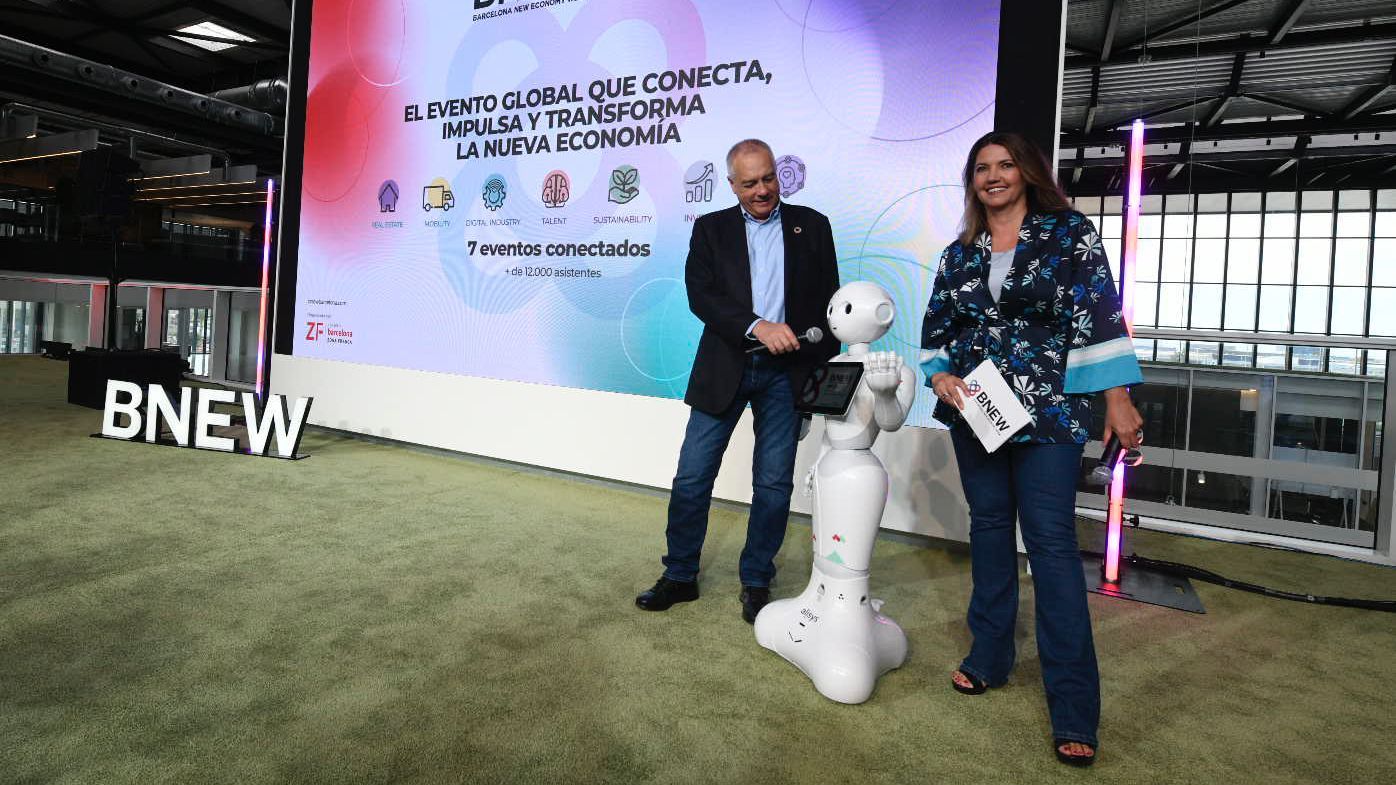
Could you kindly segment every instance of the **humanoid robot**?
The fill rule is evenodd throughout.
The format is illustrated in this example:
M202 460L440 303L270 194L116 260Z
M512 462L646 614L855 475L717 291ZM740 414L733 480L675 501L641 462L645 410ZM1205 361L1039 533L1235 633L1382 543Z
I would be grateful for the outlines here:
M878 676L903 664L907 650L906 635L896 623L880 613L882 602L869 596L869 564L887 496L888 478L881 461L869 451L881 431L898 430L904 422L916 395L915 373L893 352L870 352L870 344L887 333L896 315L892 299L880 286L860 281L843 286L832 296L828 311L829 328L848 349L832 361L862 361L865 371L846 413L827 417L820 455L805 482L806 493L813 493L813 569L808 587L796 598L769 602L754 621L758 643L788 659L811 679L819 693L837 702L856 704L869 699Z

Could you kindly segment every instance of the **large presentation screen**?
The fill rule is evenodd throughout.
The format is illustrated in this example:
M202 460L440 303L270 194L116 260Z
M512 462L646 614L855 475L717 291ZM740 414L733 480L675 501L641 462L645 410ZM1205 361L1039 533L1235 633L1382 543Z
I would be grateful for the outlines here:
M817 209L831 218L843 281L872 280L893 293L899 310L894 331L877 346L917 362L919 329L939 251L954 236L963 205L960 171L967 148L994 123L1000 3L989 0L315 0L311 10L294 295L294 355L649 396L682 397L702 326L688 309L683 277L692 223L697 216L737 204L726 178L725 152L739 139L758 137L773 146L783 200ZM925 395L911 423L929 424Z

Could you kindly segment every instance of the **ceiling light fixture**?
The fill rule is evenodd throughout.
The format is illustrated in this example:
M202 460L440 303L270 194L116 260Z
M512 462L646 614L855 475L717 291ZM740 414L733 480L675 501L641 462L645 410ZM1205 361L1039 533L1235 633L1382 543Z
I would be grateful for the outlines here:
M0 141L0 164L74 154L97 149L98 145L98 131L94 129L36 137Z
M191 45L215 52L233 48L240 42L253 43L254 39L211 21L207 21L181 28L177 31L210 38L224 39L223 41L207 40L203 38L191 38L171 33L171 37L175 38Z

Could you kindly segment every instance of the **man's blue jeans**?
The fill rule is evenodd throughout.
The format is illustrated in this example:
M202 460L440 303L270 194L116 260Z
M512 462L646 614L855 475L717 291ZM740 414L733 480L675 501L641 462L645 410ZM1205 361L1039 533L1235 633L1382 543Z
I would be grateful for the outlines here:
M666 533L668 551L663 560L666 579L689 582L697 580L701 550L706 533L713 486L723 455L742 412L750 402L754 418L753 492L745 546L740 557L739 574L743 586L768 587L775 574L774 559L782 544L787 526L799 421L789 380L782 362L763 353L750 355L735 399L726 411L716 416L692 408L672 486Z
M1075 444L1007 444L989 455L967 429L958 426L951 429L961 480L970 509L973 588L967 617L973 646L959 669L993 686L1006 682L1015 660L1014 630L1018 600L1018 571L1014 518L1019 521L1032 572L1035 606L1037 646L1054 737L1096 745L1100 709L1099 678L1074 519L1075 494L1083 446Z

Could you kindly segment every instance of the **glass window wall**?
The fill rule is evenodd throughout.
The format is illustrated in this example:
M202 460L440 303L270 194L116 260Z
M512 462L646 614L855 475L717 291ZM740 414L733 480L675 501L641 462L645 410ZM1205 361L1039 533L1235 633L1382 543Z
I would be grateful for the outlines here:
M1157 196L1143 199L1135 274L1135 327L1291 333L1396 338L1396 192L1364 190L1318 191ZM1347 354L1318 360L1313 352L1255 352L1249 359L1223 349L1220 364L1368 375L1368 359ZM1118 275L1117 257L1123 244L1119 197L1078 198L1076 205L1097 223ZM1212 351L1162 342L1137 345L1141 359L1162 362L1211 364Z
M162 344L164 348L177 351L189 362L192 374L198 376L208 376L212 334L212 319L213 309L197 307L165 309L165 327Z
M1169 368L1150 365L1145 367L1145 382L1133 389L1133 398L1144 420L1146 464L1128 472L1127 495L1136 512L1212 525L1369 547L1374 543L1385 385L1375 380L1281 371L1270 373L1236 373L1217 368ZM1089 485L1083 473L1081 505L1100 508L1102 489ZM1093 438L1099 441L1103 427L1104 406L1096 406ZM1095 451L1088 451L1085 469L1093 465ZM1350 350L1344 354L1353 363L1359 352ZM1233 344L1232 350L1244 355L1243 345Z

